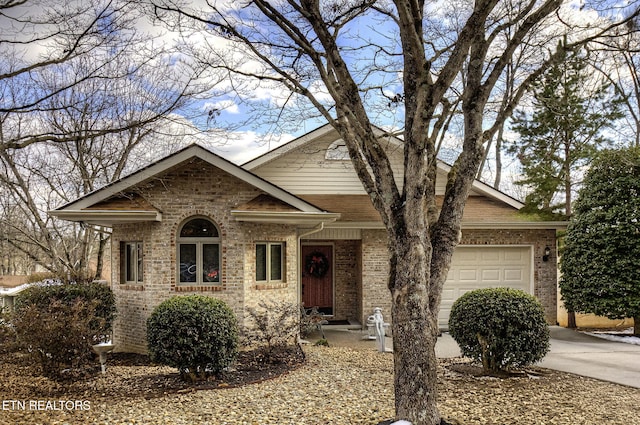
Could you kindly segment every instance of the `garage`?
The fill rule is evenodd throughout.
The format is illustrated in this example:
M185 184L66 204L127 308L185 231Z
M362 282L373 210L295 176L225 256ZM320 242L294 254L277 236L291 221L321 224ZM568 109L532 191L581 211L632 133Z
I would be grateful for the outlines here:
M448 320L452 305L457 298L469 291L482 288L497 287L508 287L522 290L531 294L533 290L532 261L532 246L459 246L454 253L450 270L442 294L441 308L439 314L439 325L441 329L448 329Z

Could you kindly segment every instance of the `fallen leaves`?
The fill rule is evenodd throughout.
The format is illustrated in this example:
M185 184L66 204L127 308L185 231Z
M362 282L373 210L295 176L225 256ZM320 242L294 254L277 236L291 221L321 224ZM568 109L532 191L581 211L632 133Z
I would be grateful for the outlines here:
M306 347L307 361L305 365L280 376L253 384L234 386L225 381L218 382L209 389L179 388L175 386L175 371L169 368L136 362L118 365L108 363L107 374L96 376L84 382L62 384L29 375L23 367L4 362L0 367L0 396L5 400L55 397L90 401L90 411L0 411L0 423L95 424L148 424L285 425L289 424L328 425L371 425L394 417L392 356L371 350L360 350L342 347ZM454 359L441 362L439 370L439 407L442 415L451 422L468 425L479 424L537 425L546 424L640 424L636 409L640 402L640 390L540 368L532 368L525 373L504 379L472 375L466 360Z

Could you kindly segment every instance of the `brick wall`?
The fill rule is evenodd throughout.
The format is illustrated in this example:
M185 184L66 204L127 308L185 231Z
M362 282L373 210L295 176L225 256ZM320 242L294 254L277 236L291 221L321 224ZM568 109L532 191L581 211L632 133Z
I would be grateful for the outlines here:
M368 316L372 315L374 307L381 307L386 322L390 322L391 318L391 300L390 293L388 289L389 257L386 232L385 230L363 230L362 235L362 280L361 323L364 325Z
M360 241L354 240L336 240L334 247L335 275L335 298L334 302L335 308L334 315L336 320L360 320L359 313L357 307L357 289L361 281L360 258Z
M140 185L136 188L139 194L163 214L162 222L114 226L112 240L112 287L116 296L118 316L114 325L114 341L119 351L146 352L146 320L157 305L174 295L203 294L223 300L234 310L241 324L244 320L246 305L256 305L259 300L273 298L297 303L296 235L294 227L278 225L260 225L238 222L229 214L234 208L258 196L261 192L240 180L200 160L193 160L188 164L179 167ZM202 216L211 220L218 226L221 242L221 282L201 286L183 285L177 282L176 260L177 256L176 234L184 222L193 216ZM286 242L286 281L275 285L258 285L255 281L255 244L257 242ZM119 241L143 241L144 276L142 285L124 285L120 283L120 260Z
M549 324L557 324L557 269L556 234L555 230L530 230L490 229L488 230L463 230L462 235L461 245L533 245L534 253L533 271L534 277L534 295L540 300L545 312L545 318ZM386 233L382 230L362 230L362 272L361 305L362 311L359 319L364 323L375 307L381 307L386 321L391 321L391 299L387 285L389 268L386 241ZM552 251L548 262L543 262L544 249L548 246Z

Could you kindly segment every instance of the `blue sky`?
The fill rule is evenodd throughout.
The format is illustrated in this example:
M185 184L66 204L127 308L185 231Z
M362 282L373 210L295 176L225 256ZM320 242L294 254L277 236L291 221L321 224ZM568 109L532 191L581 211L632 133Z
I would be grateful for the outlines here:
M285 110L278 124L268 122L272 115L279 115L279 109L287 95L282 88L263 82L259 83L243 81L244 93L230 93L231 81L221 80L209 98L203 99L196 105L201 126L210 110L216 110L215 120L208 123L214 127L223 123L231 128L228 139L215 148L216 140L222 138L218 135L208 140L220 154L235 162L241 163L281 144L323 125L325 121L317 117L304 119L303 113L311 110L311 105L303 106L299 103ZM387 107L388 102L382 95L382 90L387 97L402 93L400 65L382 64L384 69L363 76L372 66L381 64L373 60L375 49L370 46L364 47L368 42L384 44L387 49L398 52L399 46L393 32L393 26L388 19L382 19L380 15L374 14L348 25L342 31L341 46L354 49L345 56L359 81L383 88L373 90L365 96L373 123L383 127L397 129L402 127L402 108L397 106ZM232 48L228 39L194 34L182 38L167 28L149 20L140 19L138 28L142 32L147 32L160 38L155 40L169 45L183 42L185 46L201 46L206 49L212 47L221 51ZM445 23L456 15L445 13L450 3L443 1L434 3L428 18ZM585 10L580 11L581 1L571 0L569 9L573 15L588 15ZM329 99L321 84L311 81L309 86L323 99ZM228 0L222 7L238 10L239 3ZM38 49L30 49L26 58L33 57L38 53ZM243 121L257 111L257 115L249 124ZM252 62L244 62L242 66L251 68ZM185 56L172 58L176 60L189 60ZM192 4L203 4L206 2L193 0ZM206 48L204 41L211 43ZM258 118L269 118L261 122ZM455 136L450 139L455 144ZM258 111L251 108L263 108ZM241 84L237 79L234 84ZM224 3L216 2L218 6Z

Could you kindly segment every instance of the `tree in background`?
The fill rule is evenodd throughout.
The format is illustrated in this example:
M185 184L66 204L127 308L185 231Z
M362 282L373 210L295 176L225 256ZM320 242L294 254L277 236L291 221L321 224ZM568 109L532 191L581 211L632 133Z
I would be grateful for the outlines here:
M174 133L180 120L180 131L187 131L187 120L191 104L220 80L211 73L204 74L201 66L181 60L174 46L158 42L159 34L146 33L139 29L145 10L140 2L128 0L70 1L60 0L0 1L0 49L3 59L0 66L0 235L7 235L0 245L0 254L9 263L18 258L28 257L30 265L22 268L23 272L33 271L35 264L60 276L83 280L101 276L102 262L108 243L108 232L78 223L61 222L47 215L47 211L111 182L162 154L174 143L167 135ZM184 117L178 118L175 114L178 109Z
M608 150L600 152L587 173L575 205L574 213L567 231L561 262L562 277L560 283L561 294L568 309L575 311L605 316L611 319L634 318L634 335L640 335L640 148L630 148L625 150Z
M601 50L592 55L588 59L592 67L600 73L601 77L610 82L622 99L622 108L624 116L616 130L622 146L640 146L640 35L636 32L632 32L613 37L610 42Z
M512 128L521 136L509 148L509 152L516 155L522 166L523 177L515 183L530 188L523 211L541 213L546 217L571 216L572 195L580 178L581 170L593 157L599 148L609 143L603 132L622 116L620 112L620 100L612 96L609 86L600 83L594 90L590 88L593 80L583 57L577 53L570 53L565 61L553 65L533 87L533 111L529 113L522 109L516 114Z

